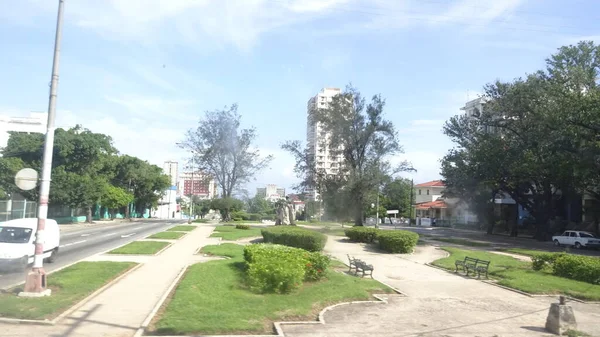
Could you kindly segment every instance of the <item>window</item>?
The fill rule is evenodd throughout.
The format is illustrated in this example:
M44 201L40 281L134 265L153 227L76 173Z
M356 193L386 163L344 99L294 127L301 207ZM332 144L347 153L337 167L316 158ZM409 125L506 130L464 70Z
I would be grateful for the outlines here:
M419 188L418 193L420 196L421 194L421 190Z
M428 189L427 191L426 189L426 194L429 195L430 194Z

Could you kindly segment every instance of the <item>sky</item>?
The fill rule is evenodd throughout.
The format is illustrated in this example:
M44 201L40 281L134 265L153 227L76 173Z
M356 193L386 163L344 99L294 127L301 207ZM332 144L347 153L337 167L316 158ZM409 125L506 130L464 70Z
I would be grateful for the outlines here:
M186 131L197 126L205 112L238 103L244 127L255 127L258 134L256 145L262 153L274 155L271 165L246 186L251 196L260 185L273 184L290 189L298 181L293 172L294 159L279 148L285 140L306 140L306 108L308 99L325 87L344 87L351 82L366 98L379 93L386 99L385 114L396 126L405 153L392 157L392 161L409 160L417 171L403 175L419 183L440 178L439 161L454 144L441 132L444 121L458 113L465 102L482 94L484 84L497 80L508 81L544 67L544 60L562 46L585 40L600 42L600 2L592 0L287 0L66 0L60 63L56 127L71 127L78 124L93 131L110 135L119 151L160 165L168 159L186 163L190 155L175 145L184 139ZM20 0L7 2L0 14L0 115L19 116L47 110L58 0Z

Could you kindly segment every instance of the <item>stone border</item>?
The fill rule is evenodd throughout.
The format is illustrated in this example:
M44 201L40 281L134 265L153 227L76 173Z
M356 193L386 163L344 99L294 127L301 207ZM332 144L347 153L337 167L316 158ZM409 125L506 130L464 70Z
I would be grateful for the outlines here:
M153 254L119 254L111 253L109 252L127 245L128 244L133 243L131 242L142 241L140 240L135 240L121 246L119 246L108 251L102 253L97 255L119 256L156 256L160 254L164 251L172 246L176 241L172 240L169 241L165 240L159 242L169 242L164 248ZM151 240L146 241L147 242Z
M101 293L121 280L128 275L141 267L144 263L136 263L136 265L93 292L89 295L69 308L53 319L51 320L46 319L42 320L19 319L9 318L4 318L0 317L0 322L4 323L15 324L47 325L54 325L83 306ZM58 269L52 272L60 270Z
M316 321L290 321L272 322L277 334L261 335L202 335L202 337L274 337L272 336L286 337L281 327L284 325L301 325L322 324L326 324L324 317L325 313L338 307L344 305L369 303L384 304L388 304L386 297L394 294L375 294L371 295L377 299L376 300L354 301L337 303L330 306L326 307L319 312L318 317ZM145 330L153 319L175 287L191 265L202 262L197 262L188 265L182 269L162 296L153 309L133 336L138 337L153 336L151 335L145 335ZM407 296L395 288L381 281L377 280L377 281L390 288L398 294L402 296ZM162 337L180 337L185 335L172 336L166 335L162 335ZM224 257L225 259L229 259L228 257Z

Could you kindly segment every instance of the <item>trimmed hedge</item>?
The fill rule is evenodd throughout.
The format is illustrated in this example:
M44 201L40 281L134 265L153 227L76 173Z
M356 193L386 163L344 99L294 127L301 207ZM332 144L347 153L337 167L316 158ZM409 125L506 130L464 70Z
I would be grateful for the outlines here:
M272 244L255 244L244 247L244 259L247 265L247 275L250 288L261 293L267 292L288 293L299 287L303 280L312 281L316 281L324 277L330 262L330 258L318 252L308 252L302 249L282 245Z
M301 248L313 252L323 251L327 238L327 236L321 233L308 230L303 228L292 226L278 226L262 229L261 232L264 242L284 245L292 247Z
M236 224L235 227L237 229L248 230L250 229L250 225L244 224Z
M531 257L532 261L532 269L538 271L543 269L547 267L552 267L554 263L557 258L563 255L565 255L565 253L541 253L539 254L535 254L535 255Z
M410 231L398 230L386 230L384 231L379 231L377 235L377 239L379 243L379 247L383 250L387 252L394 253L411 253L416 245L419 238L418 234Z
M352 241L355 242L371 243L375 241L380 230L373 228L361 226L355 226L344 231L346 236Z
M555 258L553 266L553 273L554 275L593 284L600 284L600 259L594 257L569 254L563 254Z

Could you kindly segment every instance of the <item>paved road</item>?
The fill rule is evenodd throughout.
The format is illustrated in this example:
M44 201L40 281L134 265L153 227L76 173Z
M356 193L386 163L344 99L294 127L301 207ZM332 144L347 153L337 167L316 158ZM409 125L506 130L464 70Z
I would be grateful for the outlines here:
M495 248L514 248L535 249L558 252L564 251L566 247L556 247L551 241L542 242L529 238L518 237L516 238L503 235L489 235L482 231L477 231L456 229L441 227L417 227L397 226L396 229L408 230L416 232L421 235L428 236L431 238L441 237L439 238L459 238L484 242L488 243ZM574 254L593 256L600 256L600 250L583 249L579 250L571 248L570 252ZM394 230L394 225L380 225L381 229Z
M178 218L177 220L153 220L141 222L140 221L115 224L99 225L77 230L63 231L61 235L60 247L56 262L51 264L45 263L43 268L48 272L98 253L109 250L135 240L140 239L152 234L163 230L176 224L184 222ZM25 280L25 271L13 272L0 271L0 290Z

